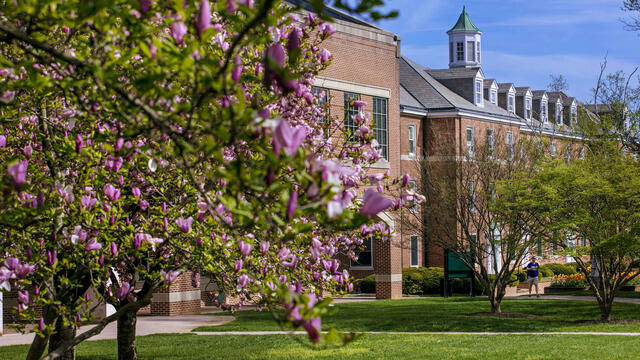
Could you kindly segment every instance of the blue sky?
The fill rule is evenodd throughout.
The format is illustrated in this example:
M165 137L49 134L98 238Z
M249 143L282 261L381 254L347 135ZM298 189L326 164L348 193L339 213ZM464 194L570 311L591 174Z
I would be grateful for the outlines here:
M628 18L628 14L621 11L622 0L387 0L387 8L400 10L399 18L377 22L378 26L397 34L402 38L402 54L425 66L433 68L446 68L448 64L448 38L445 32L453 26L465 5L472 21L482 31L483 69L486 77L495 78L500 82L512 82L517 86L530 86L535 89L545 89L549 81L549 74L563 74L568 80L569 88L568 93L583 101L589 101L596 82L600 63L608 52L608 67L609 71L622 70L629 74L636 66L640 66L640 32L632 32L625 30L621 19Z

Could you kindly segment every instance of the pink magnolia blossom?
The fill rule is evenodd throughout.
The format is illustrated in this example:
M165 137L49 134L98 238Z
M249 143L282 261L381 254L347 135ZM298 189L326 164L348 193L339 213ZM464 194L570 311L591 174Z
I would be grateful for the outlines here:
M141 11L144 13L150 10L151 8L151 4L152 0L139 0L139 3Z
M139 188L137 187L133 187L131 191L133 196L135 197L139 197L141 196L141 192Z
M189 233L191 229L193 218L191 217L185 219L181 217L177 219L176 219L175 223L181 231L185 233Z
M123 163L123 158L121 157L108 156L106 160L105 161L105 166L104 166L106 170L117 172L122 167Z
M304 321L300 324L305 330L309 336L310 340L316 343L320 341L321 327L321 317L316 317L309 320Z
M48 262L50 265L54 265L56 263L57 259L57 251L55 250L51 251L47 251L47 258Z
M409 184L410 180L410 175L408 174L404 174L402 178L402 186L405 187Z
M81 205L84 210L88 211L96 204L97 200L97 199L87 195L83 195L81 198Z
M279 155L280 149L284 149L289 156L294 156L298 148L306 137L306 131L304 127L293 128L289 125L287 120L282 119L276 128L273 135L273 144L275 153Z
M166 272L163 270L161 270L160 273L161 276L167 285L171 285L176 279L180 274L180 271L170 271Z
M133 292L134 288L131 284L127 282L123 282L116 292L114 294L117 299L122 300L128 297L128 295L132 292Z
M4 135L0 135L0 148L3 149L6 147L7 139L8 138Z
M287 209L287 214L286 214L288 219L292 219L295 214L295 211L297 207L297 203L298 195L296 191L294 191L291 195L288 202Z
M22 279L26 277L28 275L35 270L35 265L23 264L17 267L15 271L15 274L18 279Z
M85 246L85 250L87 251L91 251L98 250L102 248L102 244L98 243L96 238L92 238L88 240Z
M83 139L81 135L79 134L77 134L75 142L76 147L76 151L78 154L82 151L83 145Z
M20 188L24 184L26 180L26 176L28 165L28 160L24 160L7 167L7 171L16 188Z
M0 98L0 102L7 103L11 102L14 99L15 95L15 91L11 90L4 92Z
M111 244L110 248L112 256L116 256L118 252L118 248L116 243L115 242L111 242Z
M277 256L280 260L284 259L288 257L290 253L290 251L288 248L284 247L278 252Z
M330 52L326 49L324 48L322 49L321 49L319 53L320 59L321 62L324 63L328 62L330 60L332 56Z
M119 199L120 197L120 190L116 188L111 184L106 184L103 188L103 189L105 195L109 201L115 201Z
M248 285L249 281L249 278L245 273L238 278L238 285L243 289Z
M27 159L31 159L33 153L33 149L30 145L26 145L23 150L24 153L27 158Z
M363 204L360 213L367 216L374 219L377 214L387 209L393 205L393 201L384 197L379 193L372 189L367 189L364 194L363 199Z
M17 302L23 305L29 305L29 291L25 290L23 291L18 291L17 294Z
M267 241L262 241L260 244L260 250L263 256L264 255L268 252L268 251L270 247L270 243Z
M182 44L184 35L186 34L188 29L184 23L180 21L176 21L171 24L170 29L171 31L171 35L178 44Z
M244 258L245 257L250 253L253 248L253 246L247 243L246 243L242 240L240 240L239 243L239 249Z
M138 204L143 211L147 209L149 207L149 203L145 200L140 200Z
M288 36L287 49L290 52L295 50L299 48L301 43L302 31L299 27L295 27L293 28L292 28Z
M236 261L234 265L234 272L237 273L243 268L243 263L242 259L240 259Z
M243 70L243 66L236 66L232 71L231 77L232 75L232 80L236 83L239 81Z
M211 27L211 12L210 5L208 0L202 0L201 2L197 20L196 25L197 30L199 35L200 35L207 29Z
M20 264L20 260L14 257L10 257L6 259L5 260L5 265L7 269L11 271L15 271L18 267Z
M115 152L119 152L122 148L124 144L124 139L122 138L120 138L116 140L116 143L114 148Z

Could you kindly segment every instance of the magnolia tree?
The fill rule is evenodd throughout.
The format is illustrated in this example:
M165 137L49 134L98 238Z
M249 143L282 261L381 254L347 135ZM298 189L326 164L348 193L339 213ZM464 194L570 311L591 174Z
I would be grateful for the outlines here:
M350 289L349 274L338 270L337 255L352 255L364 237L388 237L388 228L374 220L379 211L401 206L408 195L394 202L381 194L382 189L406 187L406 182L388 182L389 174L367 174L367 165L381 157L363 111L353 117L361 126L348 143L326 134L340 127L340 123L323 121L323 112L312 90L313 76L331 62L331 54L319 44L334 31L330 25L312 15L292 15L293 10L273 1L181 2L170 3L145 0L90 2L23 1L4 3L0 15L2 54L0 68L0 166L3 170L0 223L5 235L0 242L0 257L4 258L0 281L4 290L18 290L18 315L37 324L28 359L41 358L48 343L49 357L73 357L73 345L101 331L107 323L118 320L119 358L135 358L135 315L159 286L168 286L184 270L194 271L193 282L197 285L199 272L207 273L221 288L244 301L257 301L270 307L283 306L286 314L278 319L283 326L304 328L313 342L326 341L336 334L321 335L320 316L328 311L321 294ZM79 324L91 319L91 309L101 302L113 304L118 311L84 334L74 334ZM366 185L378 185L373 189L357 190Z

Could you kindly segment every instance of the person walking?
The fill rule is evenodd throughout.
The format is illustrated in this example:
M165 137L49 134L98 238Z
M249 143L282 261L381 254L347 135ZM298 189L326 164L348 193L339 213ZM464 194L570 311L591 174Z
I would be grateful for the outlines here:
M527 273L527 281L529 285L529 297L531 297L532 286L535 285L536 297L540 297L538 289L539 275L539 265L536 261L535 256L532 256L531 260L526 267Z

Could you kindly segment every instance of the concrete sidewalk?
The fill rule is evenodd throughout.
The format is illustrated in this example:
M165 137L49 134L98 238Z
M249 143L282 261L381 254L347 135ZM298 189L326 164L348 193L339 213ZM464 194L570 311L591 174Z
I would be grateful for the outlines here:
M618 333L612 332L399 332L389 331L385 332L371 331L361 332L368 335L372 334L395 335L474 335L485 336L508 335L524 335L528 336L537 335L580 335L603 336L640 336L640 333L634 332L622 332ZM195 334L200 335L231 336L254 336L277 335L306 335L306 331L295 331L291 332L287 331L222 331L218 332L192 332Z
M234 316L200 315L187 315L183 316L139 316L137 320L136 335L140 336L165 333L188 333L196 327L221 325L234 320ZM34 333L27 334L8 334L0 336L0 346L17 345L29 344L33 341ZM101 333L89 339L89 341L109 339L115 339L117 334L116 321L108 325ZM79 334L93 327L95 325L87 325L79 329Z
M544 300L544 299L553 300L562 300L585 301L597 301L595 297L591 296L584 296L562 295L541 295L539 299ZM640 298L628 298L616 297L613 302L627 303L631 303L640 304ZM529 299L533 300L536 299L535 295L530 297L526 295L520 295L518 296L505 296L504 299L513 300L524 300Z

